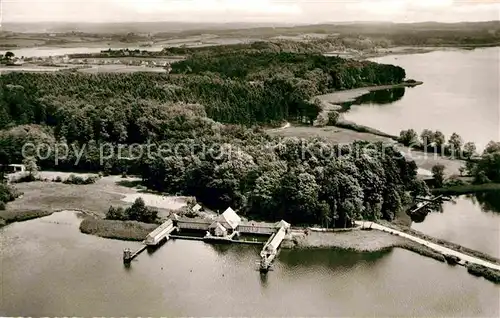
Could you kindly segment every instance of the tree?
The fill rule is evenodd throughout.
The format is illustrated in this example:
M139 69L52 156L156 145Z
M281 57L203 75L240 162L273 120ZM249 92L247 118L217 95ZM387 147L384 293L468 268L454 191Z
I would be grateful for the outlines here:
M433 143L434 143L435 139L435 133L428 129L424 129L421 134L420 136L422 144L425 146L423 147L427 147Z
M24 165L26 170L29 174L29 178L32 180L34 180L38 171L38 167L36 163L36 159L32 158L27 158L23 160L23 165Z
M118 220L123 221L127 220L127 216L124 209L121 207L115 208L112 206L111 206L108 211L106 215L106 219L113 220Z
M465 158L469 159L475 155L476 153L476 147L474 143L472 142L467 142L463 147L463 154L467 157Z
M467 170L467 168L463 166L462 165L459 169L460 176L464 176L464 174Z
M5 59L9 60L9 61L15 57L15 54L13 52L9 51L7 53L6 51L4 58L5 56Z
M415 130L411 129L407 130L402 130L400 133L399 142L406 146L411 146L416 144L417 142L418 144L418 135Z
M340 113L336 111L330 111L328 114L328 125L334 126L338 121L340 117Z
M443 186L444 182L444 174L445 166L440 164L439 164L432 166L433 179L434 177L436 187L440 188L441 187Z
M457 133L453 133L450 138L448 142L448 145L450 153L454 155L462 153L461 152L463 144L463 140Z
M436 145L439 149L443 149L442 148L445 144L445 138L444 134L440 131L435 131L434 134L434 141Z

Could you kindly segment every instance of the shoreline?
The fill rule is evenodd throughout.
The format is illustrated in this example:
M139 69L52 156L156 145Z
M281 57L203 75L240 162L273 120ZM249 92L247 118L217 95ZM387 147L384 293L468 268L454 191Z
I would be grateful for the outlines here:
M282 249L338 249L362 253L377 253L399 248L445 263L451 266L458 265L464 266L469 274L484 278L496 284L500 284L500 271L455 259L450 256L434 250L429 247L410 240L393 233L387 233L378 230L356 228L350 231L322 232L312 231L307 235L302 232L291 233L293 238L283 241ZM35 217L40 218L49 216L57 212L85 213L86 217L82 219L77 230L83 235L91 235L107 239L139 242L144 240L147 234L156 228L158 224L149 224L131 221L117 221L98 218L83 211L69 210L53 211L49 214ZM464 252L470 251L460 246L459 251ZM398 228L397 226L391 223L391 228ZM7 225L27 220L8 223ZM430 241L441 241L434 238ZM488 256L489 261L495 258Z
M357 101L358 98L376 91L400 88L411 88L425 84L421 81L416 81L414 82L404 82L396 84L372 86L365 87L346 90L342 90L326 94L314 96L311 100L319 100L321 107L321 111L314 123L315 128L316 127L328 126L328 114L332 111L336 111L341 114L347 111L345 109L341 104ZM392 139L397 139L397 136L392 135L381 131L374 128L362 125L343 119L342 116L334 126L337 127L344 128L363 133L368 133Z
M500 43L496 43L474 44L445 44L434 46L396 46L387 48L380 51L363 53L360 57L361 60L365 60L370 59L396 55L424 54L439 51L450 51L469 50L485 48L498 47L500 46Z
M326 94L319 95L312 97L313 100L317 99L323 104L321 105L330 108L327 110L340 110L344 108L340 104L351 102L353 102L358 98L369 93L377 91L384 90L407 87L415 87L424 84L422 81L416 81L415 83L411 83L405 82L394 84L384 85L370 86L351 89L345 90L341 90Z

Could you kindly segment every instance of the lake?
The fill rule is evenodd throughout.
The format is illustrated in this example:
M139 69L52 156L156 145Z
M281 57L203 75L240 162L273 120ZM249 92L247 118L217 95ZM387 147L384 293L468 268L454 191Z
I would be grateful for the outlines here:
M349 112L344 115L346 119L396 135L402 130L412 128L419 133L424 129L441 130L449 138L453 132L457 132L467 141L474 141L481 150L491 140L500 141L499 75L499 65L500 47L482 49L468 50L437 51L423 54L394 55L371 59L376 62L398 65L406 70L407 78L423 81L424 84L416 87L376 93L364 97L359 100L357 105L353 105Z
M0 286L0 316L264 316L465 316L499 316L500 286L468 274L464 268L450 266L405 250L397 249L381 253L359 253L331 250L283 250L278 257L274 270L263 277L257 270L259 247L236 245L209 245L202 242L171 240L154 252L143 252L127 269L122 262L122 252L125 247L136 248L140 243L109 240L81 234L78 229L80 220L75 212L61 212L45 218L10 225L0 230L2 278Z
M452 201L443 203L442 212L430 212L422 223L412 222L412 228L423 233L477 250L495 257L500 258L500 191L496 192L489 192L472 195L455 197Z

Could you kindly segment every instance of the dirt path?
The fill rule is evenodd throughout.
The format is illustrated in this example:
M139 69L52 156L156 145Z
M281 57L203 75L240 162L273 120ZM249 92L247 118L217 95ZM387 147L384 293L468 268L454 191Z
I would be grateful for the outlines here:
M365 227L370 227L377 230L393 234L396 234L400 236L430 248L440 253L454 256L458 257L462 260L467 262L476 264L496 270L500 270L500 265L488 262L478 258L461 253L434 243L429 242L425 240L403 232L389 228L373 222L357 221L356 222L357 225Z

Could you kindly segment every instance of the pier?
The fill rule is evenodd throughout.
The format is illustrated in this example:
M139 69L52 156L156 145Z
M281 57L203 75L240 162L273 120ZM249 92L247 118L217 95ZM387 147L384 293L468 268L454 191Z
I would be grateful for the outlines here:
M431 198L417 197L415 200L420 201L414 209L409 211L407 214L412 215L419 212L423 210L427 207L430 206L435 203L438 202L444 201L445 199L443 195L441 195ZM424 202L426 203L421 203Z
M272 264L278 253L279 248L282 242L285 238L288 233L291 225L284 221L280 221L275 226L279 228L278 231L271 236L264 246L260 254L261 258L260 265L260 271L264 273L268 272L270 269Z
M260 245L264 245L260 253L260 271L264 273L269 271L283 241L289 233L291 227L289 223L282 221L275 223L244 221L238 216L234 210L229 208L216 218L212 220L197 218L175 217L167 220L146 236L142 246L135 251L127 248L123 252L123 260L125 264L129 264L134 259L148 247L157 246L162 242L172 239L177 239L197 241L202 241L208 243L218 243ZM261 242L255 238L251 239L240 239L242 234L255 235L270 236L266 243Z
M136 257L146 249L147 247L156 246L161 242L170 238L170 234L176 230L172 220L169 219L166 221L157 228L147 235L145 240L141 243L145 244L137 250L133 252L128 248L123 251L123 260L125 263L129 263Z

